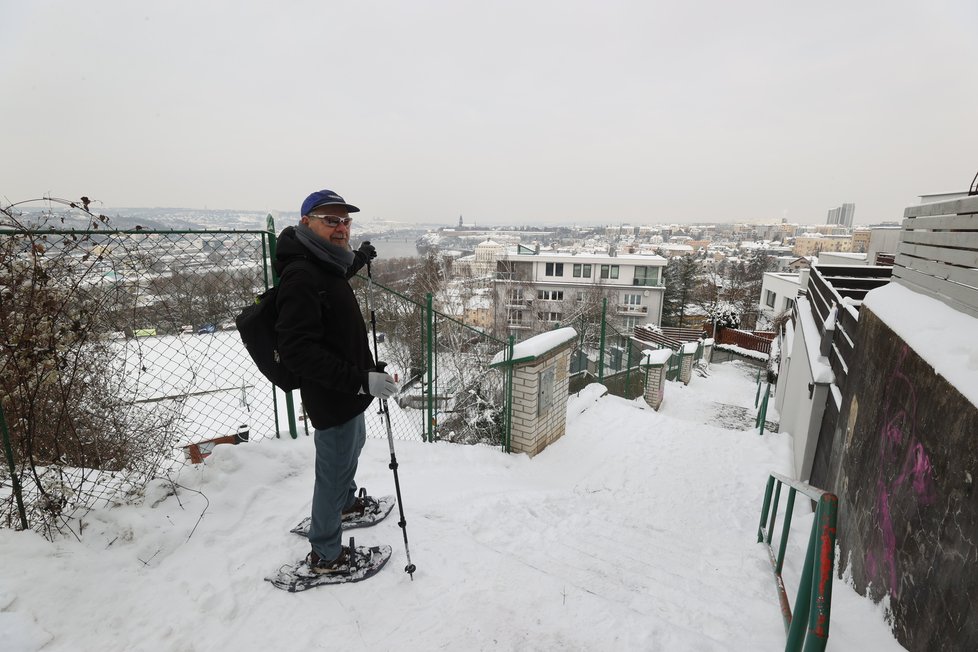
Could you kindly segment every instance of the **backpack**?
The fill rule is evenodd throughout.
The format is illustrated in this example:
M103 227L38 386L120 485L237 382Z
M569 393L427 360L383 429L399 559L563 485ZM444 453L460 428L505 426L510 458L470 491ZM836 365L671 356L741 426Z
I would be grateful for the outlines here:
M239 334L249 354L260 372L275 385L286 392L300 388L301 378L289 369L281 362L277 344L277 333L275 327L278 315L276 304L278 286L273 286L257 297L255 303L244 308L234 319ZM283 274L301 263L296 262L287 267Z

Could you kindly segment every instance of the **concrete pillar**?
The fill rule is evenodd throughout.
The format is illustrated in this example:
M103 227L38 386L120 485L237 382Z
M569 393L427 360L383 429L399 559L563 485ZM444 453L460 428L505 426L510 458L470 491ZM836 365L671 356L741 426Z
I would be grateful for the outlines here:
M683 344L679 351L680 355L680 370L679 379L684 385L688 385L692 377L692 373L695 354L698 344L695 342L688 342Z
M523 452L533 457L563 435L566 429L566 408L568 392L570 359L577 333L571 326L536 336L516 345L511 362L502 360L499 354L494 360L492 366L513 365L512 422L510 445L511 452Z
M643 351L643 357L641 366L645 374L646 383L643 398L653 409L658 410L664 398L664 391L666 383L666 366L673 352L668 349L662 349L654 350L648 349Z

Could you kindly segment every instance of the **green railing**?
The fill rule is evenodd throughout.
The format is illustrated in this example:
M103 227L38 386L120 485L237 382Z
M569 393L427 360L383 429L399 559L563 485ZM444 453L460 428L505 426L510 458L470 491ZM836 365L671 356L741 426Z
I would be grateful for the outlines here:
M771 392L771 383L765 381L761 379L761 370L759 370L757 380L757 391L755 397L755 407L759 408L755 423L755 427L759 428L759 435L763 435L765 426L769 399Z
M767 482L758 530L758 542L766 545L771 560L787 636L785 652L818 652L824 650L828 639L835 551L838 499L835 495L772 472ZM817 504L793 610L789 604L782 573L796 495L799 491ZM772 546L773 536L777 520L781 489L785 484L790 488L783 516L783 522L776 555Z

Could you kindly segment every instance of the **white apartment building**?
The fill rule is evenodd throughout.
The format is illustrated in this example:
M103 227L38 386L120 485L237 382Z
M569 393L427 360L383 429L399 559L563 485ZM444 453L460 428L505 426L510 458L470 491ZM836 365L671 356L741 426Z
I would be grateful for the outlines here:
M664 288L664 270L668 261L659 255L626 254L620 255L550 252L534 253L524 247L515 251L508 251L498 255L496 280L497 312L505 311L505 323L512 334L541 329L548 325L569 324L589 305L594 305L607 297L607 316L616 320L621 327L630 331L635 325L661 324ZM502 323L503 314L497 314L497 323Z
M766 272L763 276L760 301L758 305L760 313L770 321L784 312L792 309L796 301L799 290L807 286L810 270L806 268L797 273Z

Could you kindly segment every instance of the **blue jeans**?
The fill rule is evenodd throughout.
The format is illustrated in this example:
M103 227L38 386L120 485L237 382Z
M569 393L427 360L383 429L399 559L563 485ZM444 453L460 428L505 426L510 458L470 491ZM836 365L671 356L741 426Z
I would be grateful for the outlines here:
M333 560L340 554L342 533L341 516L343 510L353 505L357 488L355 480L359 456L365 442L365 421L362 413L342 424L321 430L315 429L314 439L316 451L315 468L315 481L311 514L311 523L308 537L313 550L322 560Z

